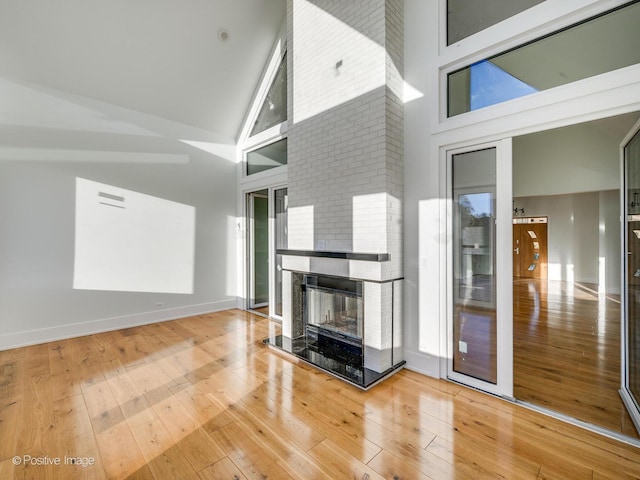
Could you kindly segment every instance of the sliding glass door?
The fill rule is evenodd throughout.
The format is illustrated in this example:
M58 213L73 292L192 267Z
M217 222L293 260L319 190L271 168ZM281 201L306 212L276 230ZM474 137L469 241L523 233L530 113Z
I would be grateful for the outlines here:
M271 187L247 193L247 292L247 308L254 310L266 315L278 317L282 316L282 256L277 254L277 249L287 248L287 215L288 203L287 188Z
M269 294L269 235L268 190L263 190L256 192L251 192L248 197L249 255L249 308L256 309L268 306Z

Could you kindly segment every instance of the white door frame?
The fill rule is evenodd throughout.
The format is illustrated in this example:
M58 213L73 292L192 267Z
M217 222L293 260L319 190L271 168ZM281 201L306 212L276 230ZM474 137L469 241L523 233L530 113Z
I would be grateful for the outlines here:
M629 334L628 321L628 305L627 284L628 274L627 247L628 236L627 205L628 201L627 194L626 168L625 155L625 148L635 135L640 132L640 119L632 128L622 141L620 145L621 187L620 191L621 219L621 270L622 274L621 285L621 297L622 302L621 315L621 386L619 392L625 406L637 430L640 432L640 405L634 399L629 390L629 374L628 370L629 364L628 339Z
M276 262L275 253L275 191L288 187L286 182L278 181L279 182L266 185L255 184L250 188L245 189L241 193L243 199L244 229L244 238L243 251L245 279L244 286L244 309L249 310L257 306L251 304L254 297L253 286L252 232L252 227L251 223L252 215L249 204L249 196L254 193L266 190L268 199L268 232L269 243L268 247L269 251L268 255L269 263L269 305L275 305L276 295L274 286ZM275 314L270 307L270 312L269 316L276 319L281 319L282 317Z
M512 253L512 141L510 137L501 140L479 144L469 144L451 149L443 147L442 151L446 157L447 181L447 275L447 378L502 397L513 399L513 297L512 280L513 276ZM487 148L496 148L496 238L496 298L497 320L496 328L497 342L497 383L494 384L453 371L453 300L454 296L452 279L454 271L453 217L452 160L454 154L466 153Z
M265 303L256 303L255 280L255 238L254 221L255 215L253 198L262 198L267 200L269 210L271 206L268 189L263 189L267 191L267 195L263 194L261 190L248 192L245 196L247 204L246 210L247 212L247 268L248 266L247 275L248 282L247 289L248 294L247 299L247 309L251 309L258 308L269 305L269 302ZM270 210L267 214L268 232L268 243L271 244L270 214ZM270 245L267 245L267 255L270 271L271 265L270 258Z

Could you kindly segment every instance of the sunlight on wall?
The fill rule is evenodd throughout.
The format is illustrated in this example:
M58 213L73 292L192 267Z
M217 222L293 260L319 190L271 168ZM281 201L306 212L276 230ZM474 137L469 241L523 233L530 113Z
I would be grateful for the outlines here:
M441 304L440 248L447 243L447 232L442 229L440 224L441 212L441 199L434 198L419 202L419 300L419 342L418 347L420 351L436 357L440 357L440 313L437 308Z
M76 223L75 238L74 289L115 291L193 294L195 242L195 220L196 212L195 207L76 177Z
M353 251L358 252L387 253L387 227L386 220L387 210L386 205L387 193L376 193L378 194L361 195L352 197L352 231Z
M181 142L205 152L209 153L230 161L236 164L236 147L232 144L227 144L207 142L200 141L186 140L182 139Z
M403 85L403 95L402 97L405 104L418 99L424 97L424 93L414 87L410 84L404 80Z
M238 289L238 280L241 280L243 276L235 273L243 270L238 270L237 259L235 254L236 248L242 248L242 244L238 242L239 238L240 227L239 218L235 216L227 216L227 222L226 257L226 272L224 272L226 280L226 294L230 296L237 296L242 290Z
M349 101L385 85L385 49L377 43L306 0L293 2L293 45L293 69L295 73L293 77L293 121L297 123Z
M556 263L549 263L547 267L548 279L549 280L559 281L562 280L562 267L560 264Z
M308 205L310 206L292 207L288 208L288 248L294 250L314 250L314 205Z
M570 283L572 283L575 281L574 270L574 265L572 264L567 264L565 267L566 275L565 280Z
M599 278L598 283L598 293L606 293L606 257L599 257L598 270L598 274Z

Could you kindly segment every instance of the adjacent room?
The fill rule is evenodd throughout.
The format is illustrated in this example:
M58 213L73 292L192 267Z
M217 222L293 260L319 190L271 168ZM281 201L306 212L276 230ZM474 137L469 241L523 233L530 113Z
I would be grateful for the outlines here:
M621 371L621 345L620 315L621 308L620 233L621 204L620 193L620 144L640 116L638 112L515 138L513 143L514 271L514 396L519 400L562 413L568 416L634 437L638 435L618 393Z

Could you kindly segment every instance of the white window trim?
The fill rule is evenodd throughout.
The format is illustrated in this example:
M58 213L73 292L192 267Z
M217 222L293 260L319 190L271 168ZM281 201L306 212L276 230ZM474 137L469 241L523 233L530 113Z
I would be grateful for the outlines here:
M448 87L447 82L448 74L472 64L570 26L628 3L628 0L548 0L448 47L443 47L446 43L446 0L440 0L439 25L440 46L437 67L432 69L432 85L438 85L439 98L438 107L433 113L432 125L436 126L433 133L451 128L467 127L467 122L474 123L474 117L478 117L477 122L486 121L485 115L473 115L490 109L500 112L494 116L504 115L499 106L515 104L510 110L519 111L537 106L541 103L553 103L555 98L567 99L567 95L581 94L586 95L593 93L588 91L592 84L600 85L604 83L600 77L611 76L614 83L619 72L628 80L634 73L626 71L637 66L632 66L588 78L481 109L447 118ZM599 79L594 82L589 82L594 79ZM552 98L546 100L547 95Z
M569 26L586 19L625 4L631 0L547 0L485 29L448 46L446 44L447 14L446 4L448 0L439 0L439 49L440 65L445 66L466 58L471 58L478 55L490 56Z
M266 66L260 81L259 86L252 99L240 133L238 137L238 145L241 145L243 149L254 142L249 140L255 137L264 138L265 131L251 137L251 131L277 73L282 60L286 53L286 22L284 22L279 32L277 39L270 55L270 59ZM278 129L282 130L282 124L270 128L265 132L271 132ZM286 131L286 122L284 122L284 127Z

